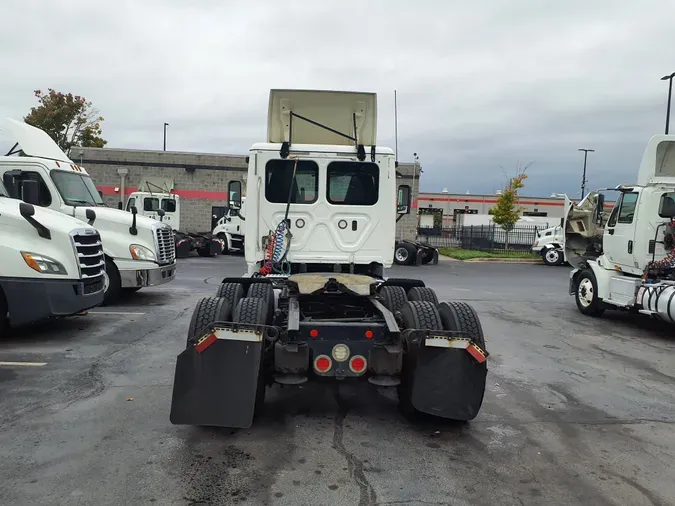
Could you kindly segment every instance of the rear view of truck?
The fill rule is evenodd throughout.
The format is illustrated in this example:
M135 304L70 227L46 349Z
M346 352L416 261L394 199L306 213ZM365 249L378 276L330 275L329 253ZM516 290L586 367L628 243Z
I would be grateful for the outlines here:
M69 316L99 305L103 301L106 279L104 256L99 234L93 227L76 219L8 197L4 186L0 182L0 336L4 333L8 325L15 327L45 320L54 317ZM22 192L26 194L37 191L37 182L28 181L23 183ZM96 221L93 210L90 214L90 221Z

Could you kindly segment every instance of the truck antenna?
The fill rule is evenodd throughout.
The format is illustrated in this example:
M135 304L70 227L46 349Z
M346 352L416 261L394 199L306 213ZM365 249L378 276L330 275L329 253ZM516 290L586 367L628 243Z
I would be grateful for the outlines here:
M394 102L395 124L395 161L397 164L398 160L398 134L397 107L397 92L398 91L394 90Z

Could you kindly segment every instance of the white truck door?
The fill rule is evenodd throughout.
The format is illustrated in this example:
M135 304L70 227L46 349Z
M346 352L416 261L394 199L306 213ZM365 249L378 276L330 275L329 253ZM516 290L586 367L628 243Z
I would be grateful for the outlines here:
M635 225L639 192L635 190L628 192L623 192L616 202L604 231L603 242L603 252L608 259L614 264L625 270L631 270L635 268L634 263L634 247Z

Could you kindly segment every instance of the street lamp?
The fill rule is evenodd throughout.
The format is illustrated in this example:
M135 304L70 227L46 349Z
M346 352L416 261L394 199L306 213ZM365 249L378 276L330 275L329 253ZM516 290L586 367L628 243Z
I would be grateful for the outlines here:
M582 149L578 149L578 151L583 151L584 153L584 160L583 171L581 189L581 199L583 199L585 194L585 186L587 181L586 178L587 156L588 152L593 152L596 150L592 149L588 149L580 148Z
M167 127L169 124L165 122L164 125L164 137L163 150L166 151L166 135Z
M667 105L666 118L665 134L667 135L669 132L669 128L670 112L671 106L672 86L672 82L675 75L675 71L669 75L664 76L660 79L663 81L669 81L669 88Z

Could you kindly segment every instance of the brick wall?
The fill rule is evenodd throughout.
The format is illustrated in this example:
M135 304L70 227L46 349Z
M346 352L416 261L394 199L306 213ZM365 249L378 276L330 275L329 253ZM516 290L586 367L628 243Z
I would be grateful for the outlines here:
M212 206L226 206L225 193L230 180L240 179L245 195L246 159L245 155L227 155L97 148L74 148L71 154L71 158L86 169L99 189L103 191L106 204L113 207L117 206L122 194L114 191L114 187L121 188L122 179L118 171L122 169L128 170L125 180L125 193L127 197L133 191L137 189L144 177L159 177L173 180L174 189L195 191L204 197L181 197L181 229L188 232L207 231L211 230Z

